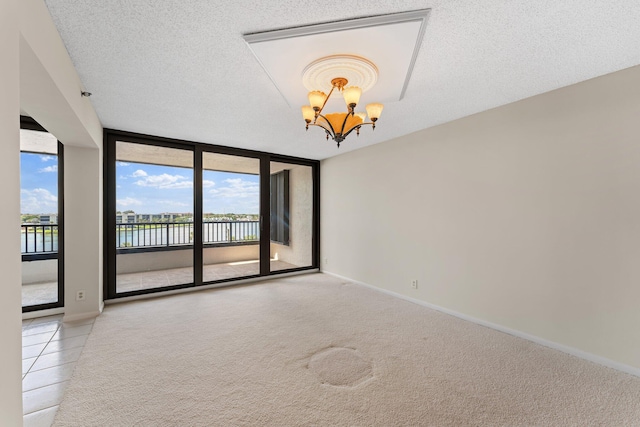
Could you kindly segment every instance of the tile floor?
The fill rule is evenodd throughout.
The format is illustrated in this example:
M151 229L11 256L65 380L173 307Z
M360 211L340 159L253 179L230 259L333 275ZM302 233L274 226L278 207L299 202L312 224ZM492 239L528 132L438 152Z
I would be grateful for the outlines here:
M62 323L62 315L57 315L33 319L23 320L22 327L22 353L23 421L25 427L44 426L49 427L52 423L66 386L72 374L78 359L93 325L94 319L75 322Z
M93 325L94 319L83 321L62 323L63 314L26 320L22 324L22 364L23 386L23 410L25 427L44 426L49 427L52 423L68 382ZM184 283L191 280L192 270L187 268L118 275L118 288L120 292L151 287L168 286L174 283ZM256 261L213 265L204 266L204 280L214 280L258 274L260 264ZM23 286L23 300L39 302L46 287L56 292L57 283L44 284ZM271 260L271 271L286 270L297 266L282 261Z

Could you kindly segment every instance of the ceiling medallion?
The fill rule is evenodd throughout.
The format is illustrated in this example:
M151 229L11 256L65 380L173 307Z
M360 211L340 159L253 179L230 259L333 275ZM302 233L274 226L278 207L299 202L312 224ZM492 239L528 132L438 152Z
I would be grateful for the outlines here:
M303 71L302 76L303 84L310 91L308 95L310 105L302 107L302 114L308 131L309 125L322 127L325 131L327 140L331 137L339 148L341 142L355 129L358 136L362 125L372 125L373 130L383 108L382 104L377 103L367 104L366 109L367 113L355 111L361 94L375 85L378 77L378 68L370 61L361 57L350 55L334 55L318 59L307 66ZM342 93L347 106L348 112L321 114L329 98L335 89ZM365 122L367 114L371 122ZM328 95L324 93L328 91Z
M333 88L329 81L338 75L347 79L350 84L359 87L365 92L370 89L376 84L378 76L378 69L373 63L364 58L352 55L334 55L318 59L311 63L303 70L302 75L303 84L309 91L320 90L328 92Z

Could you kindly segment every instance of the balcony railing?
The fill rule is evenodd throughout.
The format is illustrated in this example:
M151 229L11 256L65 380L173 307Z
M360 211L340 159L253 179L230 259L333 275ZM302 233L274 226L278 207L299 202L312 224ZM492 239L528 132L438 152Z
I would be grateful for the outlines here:
M122 223L116 224L116 249L182 246L193 244L193 222L167 222L141 223ZM241 242L259 242L259 221L234 221L232 222L203 222L203 244L219 244Z
M193 222L156 222L154 223L123 223L116 224L116 249L163 247L193 245ZM259 221L231 221L215 222L203 222L203 244L247 243L259 241ZM58 224L52 224L46 225L42 224L36 225L22 224L21 229L21 250L23 255L42 254L55 254L58 250Z
M58 250L58 224L38 224L40 225L23 224L21 227L21 250L22 254L37 254L56 253Z

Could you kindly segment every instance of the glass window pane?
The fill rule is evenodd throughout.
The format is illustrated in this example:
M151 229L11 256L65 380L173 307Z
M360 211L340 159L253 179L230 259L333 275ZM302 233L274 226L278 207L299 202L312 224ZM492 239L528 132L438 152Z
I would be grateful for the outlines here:
M207 282L256 275L260 273L259 251L260 225L259 221L260 193L259 159L205 152L203 156L203 282Z
M124 142L116 142L116 292L119 293L193 283L193 151Z
M313 178L312 167L308 166L277 162L271 162L270 193L271 207L270 236L271 240L270 251L271 256L270 271L278 271L302 267L312 267L313 206Z
M20 170L21 208L21 251L23 260L22 265L22 307L46 304L54 304L59 302L58 265L58 142L54 136L46 132L21 129L21 141Z

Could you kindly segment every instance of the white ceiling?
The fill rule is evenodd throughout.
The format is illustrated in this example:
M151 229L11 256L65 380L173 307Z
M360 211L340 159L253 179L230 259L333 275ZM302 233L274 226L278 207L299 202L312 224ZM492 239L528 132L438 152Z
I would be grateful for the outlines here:
M58 143L56 137L50 134L50 133L24 129L20 129L20 150L22 151L34 153L45 153L58 155Z
M362 100L368 102L386 102L402 100L404 87L410 82L414 56L419 50L428 16L428 9L415 12L387 15L377 18L369 18L341 21L335 24L326 24L294 28L289 30L272 31L244 36L247 43L264 69L290 106L296 109L308 104L307 91L321 90L328 94L332 88L331 79L338 77L348 78L348 86L357 85L368 95ZM349 73L334 73L346 64L343 59L345 53L370 61L374 64L370 73L376 76L370 79L366 72L358 68L354 76L363 81L353 81ZM320 69L325 70L329 69L328 73L315 71L318 75L305 81L304 75L311 64L330 57L334 61L328 68L324 62ZM343 111L347 108L338 109L344 103L340 102L324 112ZM343 40L349 40L348 53L343 45ZM321 75L325 80L316 81ZM361 102L361 111L365 104ZM295 84L298 80L303 84Z
M568 0L508 1L503 0L361 1L297 1L289 0L216 2L207 0L119 1L45 0L79 75L104 126L110 128L316 159L323 159L618 70L640 64L640 2L627 0ZM405 97L400 101L387 103L376 130L364 129L358 139L353 134L338 148L317 129L306 131L298 108L290 108L243 40L244 34L427 8L432 10ZM349 40L344 40L344 53L349 53Z

